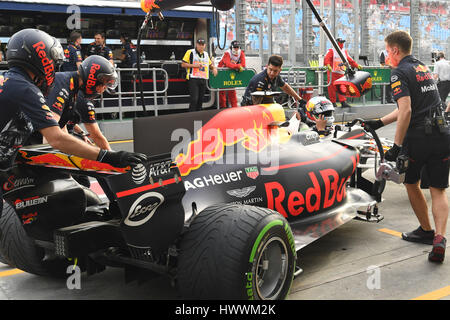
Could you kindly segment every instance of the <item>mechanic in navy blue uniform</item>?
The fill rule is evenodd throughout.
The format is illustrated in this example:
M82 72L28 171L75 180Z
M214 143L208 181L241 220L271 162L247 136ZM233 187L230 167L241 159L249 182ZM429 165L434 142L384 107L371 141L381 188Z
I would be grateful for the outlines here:
M409 34L403 31L396 31L385 37L386 47L394 68L391 74L391 86L393 97L399 107L391 113L378 120L369 120L363 125L368 125L375 129L393 122L397 121L394 146L386 152L385 160L392 161L396 160L400 152L405 153L409 158L409 163L404 182L412 208L418 219L420 224L419 228L411 232L401 234L404 240L432 244L433 248L429 255L428 260L435 262L443 262L445 255L445 249L446 241L445 237L449 206L445 191L448 186L450 145L450 131L442 117L441 101L435 81L431 73L423 63L411 55L412 39ZM432 230L428 214L428 208L426 200L419 185L422 169L426 171L429 180L433 215L436 231Z
M94 35L94 37L95 41L89 44L87 51L87 53L86 58L92 55L99 55L105 58L113 65L114 65L113 56L112 50L105 44L105 36L103 33L99 32Z
M46 139L53 148L58 149L65 153L75 155L87 159L100 161L118 167L134 166L147 160L145 155L122 151L116 152L104 150L88 144L61 130L46 103L45 97L54 83L57 64L62 62L64 53L59 41L42 31L35 29L24 29L12 35L9 41L7 54L6 58L10 69L5 75L4 81L0 85L0 169L7 170L12 167L19 148L26 144L33 131L39 131ZM0 201L1 207L4 201Z
M80 66L82 61L83 61L81 51L81 45L82 37L80 33L76 31L72 31L70 35L69 43L64 51L64 55L65 59L61 67L61 71L77 71L79 66Z
M62 72L56 73L55 84L47 98L47 104L53 113L61 128L67 127L70 133L74 133L90 144L91 138L98 147L107 150L112 150L108 141L101 131L96 120L93 99L103 92L96 92L90 95L87 94L85 89L89 74L88 72L83 73L84 77L80 74L79 70L74 72ZM105 58L94 55L85 60L81 65L80 70L90 70L94 64L102 66L104 73L113 75L115 72L114 68ZM78 124L83 123L88 132L88 136Z
M241 106L245 106L257 104L261 104L273 103L273 97L264 97L261 99L256 99L250 94L256 91L273 91L279 88L299 102L303 100L291 87L290 85L284 82L280 75L282 69L283 59L281 56L276 55L272 55L269 59L266 69L252 78L249 83L242 98Z
M120 67L123 68L133 68L137 62L137 50L136 46L132 43L128 35L126 34L122 34L120 38L121 44L122 42L122 47L121 49L122 51L120 59L121 61Z

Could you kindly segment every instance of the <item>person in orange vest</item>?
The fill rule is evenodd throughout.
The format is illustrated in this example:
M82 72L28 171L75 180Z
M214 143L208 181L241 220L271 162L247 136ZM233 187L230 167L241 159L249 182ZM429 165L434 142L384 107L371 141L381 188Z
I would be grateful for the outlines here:
M328 87L329 100L332 102L334 107L336 107L336 90L333 84L335 81L344 76L346 66L345 66L336 49L332 48L329 49L324 58L324 64L328 69L328 80L331 76L331 83ZM346 49L343 49L344 44L345 40L341 38L337 38L336 40L339 46L346 57L350 65L355 68L362 69L362 66L353 60L349 55ZM351 107L346 101L345 96L337 94L340 101L342 108Z
M231 44L230 48L224 53L218 65L219 68L222 67L233 69L239 72L242 72L246 66L245 54L243 50L241 50L239 42L235 39ZM221 108L227 108L227 96L231 107L238 107L237 101L236 90L226 90L219 92L219 102Z

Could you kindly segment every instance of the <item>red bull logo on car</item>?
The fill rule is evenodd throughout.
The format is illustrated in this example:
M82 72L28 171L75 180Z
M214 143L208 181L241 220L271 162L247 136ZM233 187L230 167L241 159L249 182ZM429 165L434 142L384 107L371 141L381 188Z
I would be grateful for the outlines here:
M175 160L182 176L188 175L192 170L196 170L205 163L216 161L222 157L227 146L231 146L239 143L243 147L247 150L257 153L263 150L275 141L279 142L278 128L269 126L270 123L277 121L285 121L284 111L280 105L274 104L270 105L258 105L224 110L215 116L205 124L202 128L197 131L197 136L195 140L190 142L185 153L180 153Z
M23 150L19 150L20 155L25 159L29 161L29 164L43 165L48 166L83 170L90 171L117 172L123 173L128 171L131 169L129 166L125 168L116 168L108 164L92 160L81 158L60 153L29 154Z

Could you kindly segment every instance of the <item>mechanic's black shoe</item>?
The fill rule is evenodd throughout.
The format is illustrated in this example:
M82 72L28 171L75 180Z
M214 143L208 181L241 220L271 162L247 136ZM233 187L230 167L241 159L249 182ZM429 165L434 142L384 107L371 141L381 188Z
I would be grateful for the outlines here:
M342 108L351 108L351 105L350 105L344 101L342 102L341 103Z
M332 103L334 108L336 109L337 107L336 103Z
M428 260L432 262L437 262L442 263L444 260L445 256L446 242L446 238L441 235L435 235L433 243L433 247L430 253L429 252Z
M433 244L434 234L434 230L427 231L423 230L421 226L415 230L407 233L402 233L402 239L407 241L420 243L432 245Z

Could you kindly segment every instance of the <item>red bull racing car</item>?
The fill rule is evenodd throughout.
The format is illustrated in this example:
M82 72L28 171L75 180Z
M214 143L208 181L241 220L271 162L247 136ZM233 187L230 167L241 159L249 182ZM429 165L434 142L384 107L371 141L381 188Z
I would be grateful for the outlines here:
M363 175L367 161L374 153L366 152L368 134L363 130L348 132L338 139L320 140L315 132L288 130L289 122L282 107L278 103L220 110L209 114L189 140L178 139L169 154L153 155L148 163L131 168L114 168L108 165L60 153L44 144L20 148L14 168L1 174L5 204L0 221L0 252L9 264L32 274L58 276L66 275L66 268L75 262L89 274L100 272L107 266L124 268L126 277L144 277L155 273L168 275L174 279L182 297L192 299L282 299L287 296L295 274L300 270L296 265L297 251L360 214L367 219L380 219L377 210L386 177L382 175L373 181ZM97 179L108 199L104 201L91 190L80 185L72 177L73 173ZM149 117L163 128L171 116ZM146 137L134 137L143 143L156 133L147 129Z

